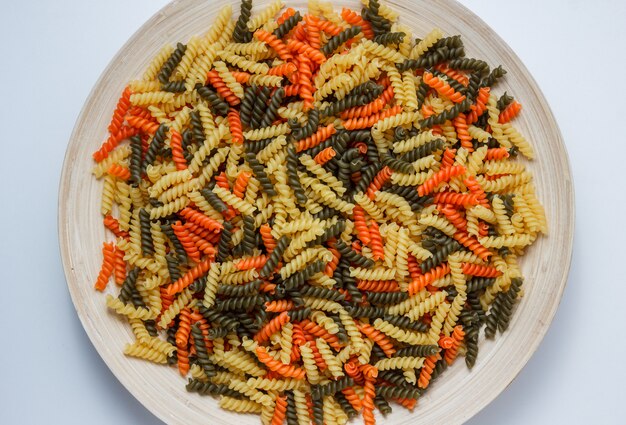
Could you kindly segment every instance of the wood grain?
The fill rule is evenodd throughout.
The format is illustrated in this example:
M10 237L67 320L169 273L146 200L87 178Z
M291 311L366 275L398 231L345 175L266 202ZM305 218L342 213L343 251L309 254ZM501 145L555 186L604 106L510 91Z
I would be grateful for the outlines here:
M498 85L497 94L507 90L525 106L515 124L535 147L538 159L528 165L534 175L538 196L545 207L550 229L549 236L539 238L521 261L525 280L525 295L515 314L508 333L494 341L481 341L478 363L470 373L461 362L457 362L420 401L414 414L399 407L381 423L408 424L459 424L466 421L490 402L512 381L536 350L551 322L559 303L567 279L572 253L574 217L573 186L567 154L554 117L537 84L511 49L478 17L453 0L391 0L386 3L400 13L401 21L411 27L415 36L423 36L436 26L448 34L462 34L467 55L485 60L492 66L503 64L508 71L504 82ZM216 399L186 393L185 382L174 369L126 357L121 353L125 344L134 340L129 326L107 310L103 295L92 290L101 260L101 243L106 238L99 211L101 184L91 176L91 154L105 139L108 120L127 81L139 77L150 60L164 44L187 40L190 36L207 30L219 8L227 3L238 4L238 0L177 0L170 3L150 19L122 48L106 69L93 89L78 119L67 149L59 192L59 237L63 263L70 292L79 317L96 349L121 383L149 410L168 424L259 424L259 416L234 414L219 409ZM361 9L357 1L335 1L335 8L348 7ZM306 11L306 1L289 1L289 6ZM262 9L270 0L255 0L255 10Z

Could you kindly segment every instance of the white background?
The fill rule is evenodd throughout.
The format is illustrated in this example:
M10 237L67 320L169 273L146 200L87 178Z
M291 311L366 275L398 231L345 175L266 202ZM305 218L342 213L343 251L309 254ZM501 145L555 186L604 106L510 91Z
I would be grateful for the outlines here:
M115 379L93 348L79 322L70 299L60 261L57 238L57 190L65 148L75 120L92 86L113 55L140 25L165 4L165 0L114 0L102 1L66 0L62 1L3 1L0 13L0 122L1 126L0 177L0 264L2 313L0 323L0 424L159 424L158 420L138 403ZM461 1L495 29L525 63L542 88L559 122L570 156L576 188L576 229L574 254L569 282L554 322L538 351L507 390L468 424L624 424L626 362L625 245L624 108L626 104L625 80L626 2L575 0L543 1Z

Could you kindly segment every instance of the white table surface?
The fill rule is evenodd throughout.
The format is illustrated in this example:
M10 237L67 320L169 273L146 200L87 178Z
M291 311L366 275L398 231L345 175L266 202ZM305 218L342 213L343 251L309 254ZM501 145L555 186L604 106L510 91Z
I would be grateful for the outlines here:
M114 54L138 27L163 5L167 0L33 1L4 1L0 17L0 77L1 166L0 249L2 313L0 363L0 424L159 424L158 420L138 403L116 380L95 351L82 328L70 300L60 260L57 237L57 190L64 153L74 122L93 84ZM517 53L541 86L559 122L570 156L575 181L577 217L574 256L568 286L549 333L532 359L508 389L468 424L624 424L626 362L626 309L624 305L626 241L624 170L624 121L619 118L626 102L624 44L626 40L626 2L574 0L544 1L461 1L494 28Z

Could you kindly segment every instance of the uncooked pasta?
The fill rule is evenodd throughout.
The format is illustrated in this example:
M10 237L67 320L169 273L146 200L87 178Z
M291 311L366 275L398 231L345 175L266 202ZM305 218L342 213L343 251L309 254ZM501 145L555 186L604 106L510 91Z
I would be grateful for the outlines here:
M107 139L93 155L95 177L102 180L101 214L112 235L102 246L103 260L94 288L106 294L106 306L129 325L136 340L127 342L124 355L176 368L188 380L189 397L213 395L222 408L243 413L258 413L263 424L343 424L360 413L367 425L375 423L375 409L385 416L397 408L414 409L418 400L448 365L461 356L470 369L477 363L482 332L489 339L507 330L524 286L519 261L527 247L547 231L547 221L534 189L531 174L517 156L535 157L530 141L511 123L522 111L522 103L494 88L506 71L466 55L461 37L430 28L410 28L398 21L398 13L376 0L365 1L362 11L334 11L330 3L311 1L309 13L287 8L278 0L254 15L251 0L243 0L238 15L225 6L208 32L160 49L140 79L129 82L115 108Z

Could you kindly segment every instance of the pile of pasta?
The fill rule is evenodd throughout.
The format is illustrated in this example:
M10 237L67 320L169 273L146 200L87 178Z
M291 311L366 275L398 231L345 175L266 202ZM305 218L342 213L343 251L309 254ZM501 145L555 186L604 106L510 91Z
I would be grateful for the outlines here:
M219 396L219 406L239 412L260 413L263 424L342 424L360 412L366 424L375 423L375 410L388 415L393 402L411 410L436 377L461 354L471 369L477 359L481 329L488 339L506 330L523 287L518 257L546 228L545 214L535 195L531 175L516 156L534 157L532 147L510 122L522 108L507 92L497 97L492 89L506 70L466 56L460 36L446 36L436 28L419 40L397 20L397 13L375 0L364 0L362 11L334 10L329 3L311 1L306 15L275 1L253 16L251 0L243 0L236 20L230 6L224 7L206 34L162 48L141 79L130 82L122 94L108 129L110 136L94 154L94 175L103 180L101 212L106 226L117 238L103 244L103 262L95 287L106 292L107 308L127 319L137 340L127 345L124 354L179 368L190 392Z

